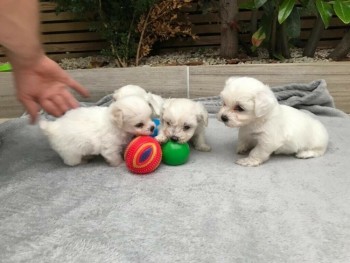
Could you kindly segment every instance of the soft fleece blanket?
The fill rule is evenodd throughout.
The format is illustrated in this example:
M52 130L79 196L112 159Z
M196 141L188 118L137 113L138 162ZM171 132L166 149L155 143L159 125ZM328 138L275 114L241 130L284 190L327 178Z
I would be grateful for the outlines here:
M212 148L210 153L198 152L192 149L188 163L175 167L162 164L154 173L143 176L131 174L124 165L110 168L101 158L74 168L65 166L57 154L51 150L47 141L37 126L30 126L26 117L0 124L0 262L209 262L229 263L236 262L337 262L347 263L350 258L350 145L349 138L350 122L349 118L317 116L325 125L330 135L330 143L326 156L307 160L300 160L290 156L272 156L268 162L256 168L248 168L235 165L234 160L240 157L233 152L237 139L237 130L228 128L214 118L210 118L206 135Z
M324 116L347 117L343 112L335 108L334 101L329 92L327 88L327 84L325 80L321 79L322 80L316 80L310 83L293 83L291 84L273 87L271 88L280 104L291 106L302 110L306 110L315 114ZM212 96L214 97L199 98L195 100L200 101L206 106L209 113L217 113L221 105L221 100L219 96Z

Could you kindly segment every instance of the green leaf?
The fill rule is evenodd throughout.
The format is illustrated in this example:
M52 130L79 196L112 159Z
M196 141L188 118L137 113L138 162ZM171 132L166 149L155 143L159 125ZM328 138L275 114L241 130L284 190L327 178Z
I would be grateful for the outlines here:
M294 8L290 15L285 22L287 27L287 29L288 37L293 38L298 38L300 37L301 27L300 11L299 8Z
M314 0L301 0L302 7L301 14L305 15L306 16L316 15L318 13L317 10L316 5Z
M257 9L264 5L267 1L268 0L254 0L255 4L255 8L257 8Z
M255 9L256 7L255 5L255 1L253 0L247 0L249 1L245 1L239 4L239 9L249 9L247 10Z
M279 52L274 52L273 55L273 57L283 62L285 59L283 55Z
M261 44L266 38L266 32L264 28L265 27L261 27L253 34L252 39L252 45L255 47L259 47Z
M350 23L350 4L349 2L345 2L340 0L336 0L333 7L334 7L334 10L337 16L341 19L344 24L346 24Z
M330 21L330 20L332 16L332 5L327 2L320 0L316 0L316 6L319 13L325 26L325 28L328 28Z
M295 0L283 0L279 8L278 17L278 22L281 24L286 20L291 13L293 9L295 4Z

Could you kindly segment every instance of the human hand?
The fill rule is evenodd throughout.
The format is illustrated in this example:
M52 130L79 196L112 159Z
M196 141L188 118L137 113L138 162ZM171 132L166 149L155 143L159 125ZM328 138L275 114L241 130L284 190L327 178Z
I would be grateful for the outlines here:
M57 63L50 59L44 54L35 64L29 67L22 67L13 65L14 71L14 75L18 99L24 106L31 118L31 123L35 123L38 113L41 108L53 116L58 117L62 115L70 109L78 107L79 103L69 91L68 87L73 89L85 97L89 96L88 91L81 85L72 78Z

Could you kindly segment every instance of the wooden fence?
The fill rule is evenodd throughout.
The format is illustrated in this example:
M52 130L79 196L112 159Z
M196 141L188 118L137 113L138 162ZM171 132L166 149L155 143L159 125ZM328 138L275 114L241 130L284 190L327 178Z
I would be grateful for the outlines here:
M86 56L98 53L106 44L99 34L89 31L89 23L76 20L73 15L67 12L63 12L57 15L55 11L55 4L50 2L41 2L41 22L42 40L44 44L44 48L51 58L58 60L64 58ZM160 48L165 51L177 49L183 49L197 47L214 47L220 45L220 20L218 12L204 13L198 10L194 5L191 9L185 10L192 24L192 30L199 37L197 40L187 39L173 39L163 43ZM319 43L319 47L334 47L340 40L349 27L345 25L337 18L333 18L331 22L331 26L323 32L322 38ZM301 26L301 40L307 40L314 23L316 17L303 16ZM251 16L251 12L246 10L240 10L238 18L241 24L249 23ZM240 38L245 41L249 41L249 33L241 33ZM5 61L4 55L4 51L0 46L0 61Z

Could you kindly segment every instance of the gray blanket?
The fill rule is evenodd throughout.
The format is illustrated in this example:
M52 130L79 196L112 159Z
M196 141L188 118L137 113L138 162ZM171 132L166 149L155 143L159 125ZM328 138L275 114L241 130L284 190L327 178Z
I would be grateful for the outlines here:
M334 102L327 88L327 84L325 80L317 80L307 84L301 83L295 83L287 85L272 87L272 89L276 97L280 104L286 105L294 107L298 109L306 110L320 116L329 116L346 117L345 113L335 108ZM210 113L217 113L221 105L221 101L219 96L209 97L196 99L197 101L201 101L206 107Z
M152 174L141 176L131 174L123 164L119 167L109 167L103 160L98 158L87 164L72 168L65 166L57 154L51 150L47 141L37 126L30 126L26 117L0 124L0 262L119 262L123 263L146 262L217 262L221 263L244 262L304 262L317 263L321 262L348 263L350 256L350 163L349 118L329 117L318 117L325 125L330 135L330 144L325 156L304 161L290 156L272 156L268 162L256 168L246 168L234 164L234 160L240 157L233 152L237 139L237 129L229 129L214 118L210 118L206 136L213 151L209 153L198 152L192 149L188 163L177 167L162 165Z
M307 84L301 83L295 83L287 85L272 87L272 89L276 97L280 104L291 106L301 110L305 110L314 114L322 116L345 117L349 116L335 107L334 101L327 88L327 84L325 80L317 80ZM218 112L222 104L222 102L219 96L215 96L211 97L206 97L193 99L202 103L206 108L210 114L214 114ZM80 106L84 107L93 106L109 106L113 99L112 93L95 102L81 102ZM50 115L45 117L50 118Z

